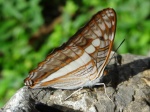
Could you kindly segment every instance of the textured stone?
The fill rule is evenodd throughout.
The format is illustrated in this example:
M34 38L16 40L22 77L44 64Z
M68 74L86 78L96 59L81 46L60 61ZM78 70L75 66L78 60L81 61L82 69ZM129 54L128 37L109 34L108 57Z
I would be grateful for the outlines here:
M52 111L58 112L56 111L65 112L122 112L150 112L150 58L145 56L139 56L128 54L124 54L126 55L122 55L122 64L112 64L116 61L112 60L110 64L107 68L109 72L101 81L106 84L106 88L107 94L109 97L109 99L106 95L104 91L104 87L102 86L95 86L91 88L84 88L80 90L76 93L72 95L69 99L65 100L69 95L78 90L55 90L50 88L42 89L29 89L28 87L24 87L19 90L11 99L11 100L0 110L5 112L8 108L11 112L23 112L21 111L30 112L47 112L49 111L54 112ZM14 104L15 101L15 106Z

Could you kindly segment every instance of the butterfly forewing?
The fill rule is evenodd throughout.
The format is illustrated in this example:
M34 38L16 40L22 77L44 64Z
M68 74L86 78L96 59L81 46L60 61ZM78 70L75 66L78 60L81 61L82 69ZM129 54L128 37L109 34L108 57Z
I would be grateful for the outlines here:
M25 85L26 85L32 88L36 88L49 87L64 89L73 89L82 87L87 86L92 86L96 84L100 79L103 73L103 71L107 63L111 51L115 33L116 23L116 14L114 10L110 8L108 8L101 11L94 15L90 21L74 35L73 35L67 43L63 45L59 48L55 49L44 61L39 64L37 68L31 71L29 75L25 80Z

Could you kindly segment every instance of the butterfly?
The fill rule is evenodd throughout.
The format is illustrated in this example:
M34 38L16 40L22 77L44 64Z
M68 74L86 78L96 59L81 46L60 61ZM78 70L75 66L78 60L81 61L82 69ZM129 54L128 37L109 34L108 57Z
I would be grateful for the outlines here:
M69 41L64 44L60 47L56 49L51 53L47 56L45 60L38 64L38 67L30 72L28 77L24 80L25 85L30 87L31 88L42 88L49 87L59 89L75 89L83 87L91 87L95 85L99 82L103 75L104 70L108 62L112 48L115 35L116 25L116 14L113 8L107 8L100 11L94 15L88 23L74 34L69 40Z

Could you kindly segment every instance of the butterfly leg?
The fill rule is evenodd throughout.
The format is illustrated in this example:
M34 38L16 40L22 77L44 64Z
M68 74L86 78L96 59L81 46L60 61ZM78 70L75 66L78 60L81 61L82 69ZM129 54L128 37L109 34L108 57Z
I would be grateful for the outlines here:
M94 85L103 85L104 87L105 94L109 100L113 103L113 102L110 97L109 97L107 93L105 84L103 83L97 83Z
M82 87L78 89L71 94L66 98L64 99L66 100L70 98L71 96L75 94L82 89L84 88Z

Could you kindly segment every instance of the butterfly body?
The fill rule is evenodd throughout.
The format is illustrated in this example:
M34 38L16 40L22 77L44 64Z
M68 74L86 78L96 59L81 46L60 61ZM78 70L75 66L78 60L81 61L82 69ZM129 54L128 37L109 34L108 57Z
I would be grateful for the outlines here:
M113 42L115 33L116 25L116 14L114 10L110 8L108 8L101 11L94 15L90 21L74 35L71 38L67 43L63 45L59 48L54 50L44 61L39 64L37 68L31 71L29 75L25 80L25 85L26 85L32 88L37 88L50 87L60 89L75 89L83 87L92 86L96 85L100 80L103 75L103 72L108 61L112 47Z

